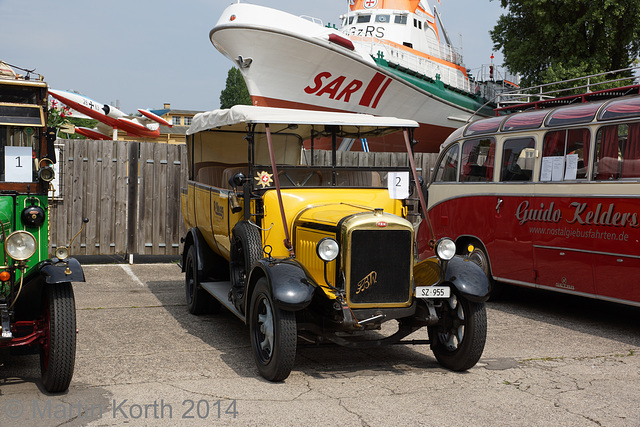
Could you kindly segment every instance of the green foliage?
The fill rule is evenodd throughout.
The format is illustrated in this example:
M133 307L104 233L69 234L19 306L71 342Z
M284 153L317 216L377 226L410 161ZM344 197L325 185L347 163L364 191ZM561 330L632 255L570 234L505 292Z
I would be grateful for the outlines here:
M640 0L501 0L501 6L509 12L501 16L490 34L496 50L502 50L506 67L513 73L519 73L523 79L523 85L534 85L630 67L640 53ZM630 77L629 73L617 77Z
M54 127L59 130L57 133L58 137L66 139L87 139L83 136L78 134L67 134L62 132L61 128L68 127L70 124L79 127L94 128L98 122L97 120L72 117L72 110L65 105L53 99L49 101L47 120L47 127Z
M236 67L232 67L228 72L225 89L223 89L220 95L220 108L224 109L229 108L235 105L251 105L252 101L241 73Z

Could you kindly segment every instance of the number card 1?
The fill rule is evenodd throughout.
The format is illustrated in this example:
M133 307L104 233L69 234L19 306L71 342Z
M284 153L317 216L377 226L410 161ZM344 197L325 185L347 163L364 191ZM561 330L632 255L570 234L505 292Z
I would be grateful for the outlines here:
M7 146L5 149L5 182L32 182L33 178L32 163L32 147L19 147Z
M406 172L389 172L387 178L389 194L390 198L395 199L405 199L409 197L409 172L405 171Z

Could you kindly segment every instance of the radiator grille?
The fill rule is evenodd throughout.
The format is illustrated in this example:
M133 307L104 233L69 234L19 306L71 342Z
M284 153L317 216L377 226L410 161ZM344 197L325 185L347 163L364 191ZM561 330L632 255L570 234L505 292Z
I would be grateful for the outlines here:
M410 230L385 230L356 230L352 232L350 244L351 248L349 296L350 302L354 304L404 304L411 298L411 287L412 235Z

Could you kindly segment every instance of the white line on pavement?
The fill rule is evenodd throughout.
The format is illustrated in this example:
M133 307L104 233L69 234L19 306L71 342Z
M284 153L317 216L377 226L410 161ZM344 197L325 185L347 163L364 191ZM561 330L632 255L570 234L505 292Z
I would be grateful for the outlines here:
M137 283L141 286L143 286L144 288L145 285L135 274L132 270L129 265L121 264L122 269Z

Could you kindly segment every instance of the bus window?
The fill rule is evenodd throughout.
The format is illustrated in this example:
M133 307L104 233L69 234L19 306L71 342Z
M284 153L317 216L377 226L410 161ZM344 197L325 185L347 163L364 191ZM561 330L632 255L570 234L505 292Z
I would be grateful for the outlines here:
M495 153L495 140L492 138L485 138L483 139L474 139L465 141L462 146L462 154L460 176L460 182L482 182L493 181L493 176Z
M532 180L535 157L535 140L532 138L519 138L505 141L503 145L502 162L500 176L500 181L530 181Z
M455 143L450 147L442 158L441 162L438 166L434 182L455 182L456 180L458 159L459 144Z
M586 170L588 164L585 160L588 156L590 133L588 129L571 129L548 132L544 137L543 151L540 181L559 181L568 180L585 179L587 175Z
M598 132L597 137L594 165L594 180L615 180L621 178L636 178L640 177L640 123L630 123L632 124L615 125L602 127Z

